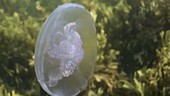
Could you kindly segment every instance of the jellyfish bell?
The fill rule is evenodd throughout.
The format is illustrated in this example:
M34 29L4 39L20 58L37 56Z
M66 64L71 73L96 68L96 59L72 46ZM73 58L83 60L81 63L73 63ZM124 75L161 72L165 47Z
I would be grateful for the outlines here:
M73 3L68 3L66 4L60 5L59 7L55 9L52 13L47 19L43 25L38 37L35 50L35 69L37 78L42 88L49 94L53 96L74 96L78 94L78 93L86 88L88 84L88 80L89 80L93 72L95 61L97 48L96 50L96 31L95 27L94 22L89 12L81 5Z

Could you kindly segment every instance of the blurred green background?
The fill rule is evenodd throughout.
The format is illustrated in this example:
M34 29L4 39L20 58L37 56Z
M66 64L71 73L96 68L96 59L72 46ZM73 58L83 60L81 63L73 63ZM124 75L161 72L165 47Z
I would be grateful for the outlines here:
M52 11L60 4L71 2L82 4L89 10L93 17L96 25L97 31L98 49L97 60L93 77L89 82L89 85L87 89L79 94L79 96L170 96L170 25L170 0L0 0L0 96L48 96L40 87L35 75L34 66L34 51L36 39L43 23Z

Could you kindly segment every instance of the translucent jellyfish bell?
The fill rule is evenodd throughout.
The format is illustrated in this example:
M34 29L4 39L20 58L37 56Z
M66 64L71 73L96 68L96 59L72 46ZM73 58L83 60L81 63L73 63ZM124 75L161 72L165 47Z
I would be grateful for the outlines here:
M52 13L47 19L44 24L38 37L36 46L35 51L35 67L36 75L41 86L47 93L53 96L73 96L77 95L80 91L85 89L87 87L88 81L92 74L95 62L96 54L96 32L94 22L91 16L87 10L81 5L72 3L68 3L60 6L56 9Z

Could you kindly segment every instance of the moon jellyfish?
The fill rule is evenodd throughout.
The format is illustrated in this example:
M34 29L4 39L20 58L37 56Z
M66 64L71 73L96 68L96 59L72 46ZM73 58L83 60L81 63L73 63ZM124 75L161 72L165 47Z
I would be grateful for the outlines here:
M43 25L38 37L36 46L35 51L35 67L36 75L41 86L47 93L53 96L74 96L86 88L88 84L88 80L89 80L93 72L95 62L96 54L96 31L95 27L94 22L89 12L81 5L73 3L66 3L68 4L61 5L52 12L52 13L47 19Z

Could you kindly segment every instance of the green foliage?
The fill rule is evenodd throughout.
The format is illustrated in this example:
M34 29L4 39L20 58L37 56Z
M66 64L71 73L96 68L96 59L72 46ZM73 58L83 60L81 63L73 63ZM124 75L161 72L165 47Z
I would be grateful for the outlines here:
M95 71L87 89L78 95L83 96L126 96L150 96L170 96L170 23L170 0L0 0L0 71L0 95L5 96L19 96L23 95L30 96L48 96L40 87L35 76L34 67L34 49L37 36L42 24L50 13L60 4L71 2L79 3L85 6L91 13L95 21L97 30L98 50Z

